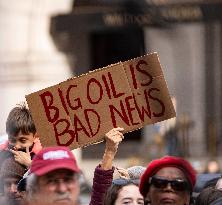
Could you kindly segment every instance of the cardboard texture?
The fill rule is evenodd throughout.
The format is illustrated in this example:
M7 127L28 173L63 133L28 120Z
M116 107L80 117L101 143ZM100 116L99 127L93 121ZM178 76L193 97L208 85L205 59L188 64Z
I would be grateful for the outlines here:
M69 79L54 86L39 91L25 96L34 120L40 139L44 146L53 146L57 145L64 146L68 146L72 149L89 145L103 140L105 134L114 127L123 127L125 132L133 131L147 125L175 117L175 112L161 68L157 53L154 53L123 62L120 62L75 78Z

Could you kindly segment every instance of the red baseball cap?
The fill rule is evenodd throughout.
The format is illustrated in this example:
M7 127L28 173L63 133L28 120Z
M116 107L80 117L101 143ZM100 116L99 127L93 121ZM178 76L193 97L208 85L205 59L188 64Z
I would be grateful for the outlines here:
M41 176L49 172L53 171L57 169L68 169L73 171L74 172L80 172L80 170L77 164L75 157L68 147L57 146L55 147L50 147L44 148L35 155L32 161L32 163L30 169L30 173L33 173L37 175L37 176Z
M192 190L196 182L196 172L190 163L186 160L182 158L173 156L165 156L165 157L151 161L148 165L144 173L141 178L140 183L139 190L140 188L140 192L145 198L149 190L149 178L151 177L162 168L167 167L175 167L183 171L189 182L192 187L191 186Z

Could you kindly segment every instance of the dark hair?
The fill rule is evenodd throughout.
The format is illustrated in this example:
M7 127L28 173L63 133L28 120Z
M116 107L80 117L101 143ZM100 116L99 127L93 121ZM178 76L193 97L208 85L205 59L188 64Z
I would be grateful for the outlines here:
M222 191L214 188L215 187L208 187L204 189L203 189L197 197L195 203L195 205L207 205L214 201L220 197L222 197Z
M119 193L122 188L129 185L134 185L138 186L138 180L123 179L121 178L119 179L117 179L113 180L112 184L107 191L104 198L104 205L114 205L118 196Z
M26 135L31 133L35 134L36 132L36 128L30 112L28 108L26 107L25 103L18 105L11 110L8 116L6 123L6 133L7 133L9 138L15 139L16 137L19 133L21 130L21 133Z

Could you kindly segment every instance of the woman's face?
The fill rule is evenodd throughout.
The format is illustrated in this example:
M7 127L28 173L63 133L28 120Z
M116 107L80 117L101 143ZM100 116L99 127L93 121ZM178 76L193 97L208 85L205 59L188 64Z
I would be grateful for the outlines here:
M170 183L169 183L165 186L167 187L157 188L155 185L151 183L149 191L146 198L150 201L152 205L189 205L190 198L190 194L188 190L179 191L172 188ZM171 180L173 180L177 179L187 181L185 176L183 172L179 169L175 167L167 167L160 169L155 175L156 178Z
M125 186L120 189L119 192L118 196L116 200L115 205L144 205L144 200L142 195L141 195L139 191L139 187L133 184L132 184Z

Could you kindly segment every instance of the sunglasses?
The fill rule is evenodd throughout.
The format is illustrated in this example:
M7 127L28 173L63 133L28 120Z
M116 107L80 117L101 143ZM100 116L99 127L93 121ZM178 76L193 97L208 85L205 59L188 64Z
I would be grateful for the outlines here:
M136 179L137 180L125 179L119 178L114 180L113 179L112 184L119 185L125 185L132 184L139 185L139 178L138 180Z
M171 188L175 190L176 191L186 191L190 190L190 187L188 182L184 180L180 179L169 180L165 178L154 176L149 179L149 184L154 186L156 188L162 189L166 188L169 183L171 187Z

